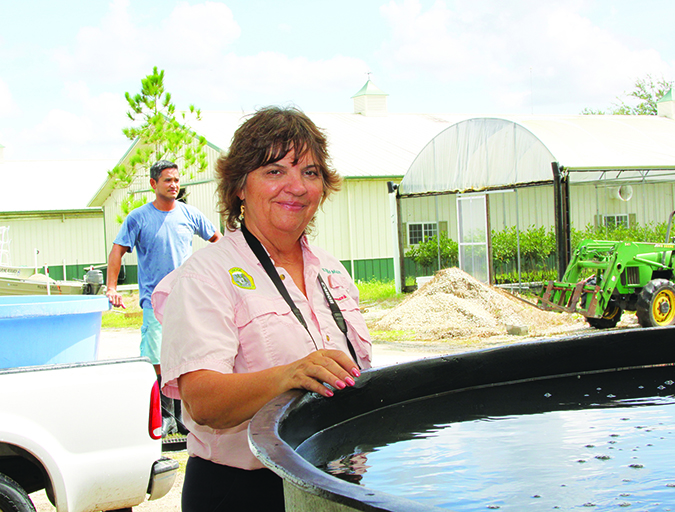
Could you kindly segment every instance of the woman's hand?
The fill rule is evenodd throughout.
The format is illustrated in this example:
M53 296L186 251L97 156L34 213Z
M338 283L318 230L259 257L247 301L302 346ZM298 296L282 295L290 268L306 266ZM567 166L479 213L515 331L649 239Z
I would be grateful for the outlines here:
M182 375L178 381L179 391L185 408L196 423L218 429L234 427L251 418L265 404L283 392L293 389L303 389L315 392L325 397L332 397L334 392L325 385L338 389L355 385L354 378L361 376L357 366L346 353L335 350L318 350L301 359L287 365L283 365L256 372L224 374L209 370L199 370Z
M287 390L294 389L303 389L314 392L330 398L334 394L325 384L337 389L343 389L348 386L353 386L355 383L354 378L360 377L360 372L356 364L343 351L322 349L286 366L284 377L286 383L281 385Z

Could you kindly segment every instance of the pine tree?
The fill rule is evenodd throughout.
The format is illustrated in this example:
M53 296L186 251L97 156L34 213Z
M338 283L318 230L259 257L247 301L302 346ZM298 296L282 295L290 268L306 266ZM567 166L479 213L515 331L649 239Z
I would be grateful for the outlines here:
M185 124L188 115L199 121L201 117L201 111L190 104L188 111L180 113L180 122L176 116L176 107L172 100L171 93L165 91L164 82L164 70L159 71L155 66L152 73L141 80L141 92L133 96L128 92L124 93L130 109L126 115L137 125L123 129L123 133L129 140L138 141L135 153L128 159L128 165L119 164L107 173L117 188L128 188L138 175L149 176L149 167L158 160L165 159L173 161L178 164L182 176L188 176L191 180L197 172L202 172L207 168L206 139L198 135ZM116 220L121 223L128 213L146 202L146 197L137 198L130 192L121 205L121 213Z

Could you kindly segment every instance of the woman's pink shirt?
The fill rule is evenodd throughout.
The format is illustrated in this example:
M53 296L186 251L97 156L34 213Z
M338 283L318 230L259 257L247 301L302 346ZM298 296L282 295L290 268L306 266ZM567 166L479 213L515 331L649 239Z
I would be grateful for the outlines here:
M277 267L284 284L306 321L312 338L296 318L247 244L240 230L226 233L221 240L198 251L184 264L164 278L155 289L152 300L156 316L163 326L161 360L163 391L168 397L179 398L177 381L181 375L203 369L226 373L252 372L290 363L302 358L318 348L337 349L349 354L345 337L336 325L318 281L319 273L328 286L348 325L348 335L355 349L361 368L371 367L372 346L365 321L358 307L358 291L347 271L338 260L328 253L302 240L306 298L283 268ZM221 464L248 469L255 469L263 467L249 449L247 437L248 420L235 428L217 430L195 424L184 409L184 421L189 430L188 453Z

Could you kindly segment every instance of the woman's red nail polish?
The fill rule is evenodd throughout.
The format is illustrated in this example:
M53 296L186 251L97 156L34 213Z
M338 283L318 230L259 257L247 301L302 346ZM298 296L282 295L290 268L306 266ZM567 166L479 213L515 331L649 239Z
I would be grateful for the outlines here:
M344 382L341 380L337 380L335 383L335 387L339 389L344 389L346 386L345 382Z
M354 386L355 385L355 381L350 377L346 377L348 378L345 378L345 383L350 386Z
M360 377L361 374L358 368L353 368L351 372L353 376L357 378Z

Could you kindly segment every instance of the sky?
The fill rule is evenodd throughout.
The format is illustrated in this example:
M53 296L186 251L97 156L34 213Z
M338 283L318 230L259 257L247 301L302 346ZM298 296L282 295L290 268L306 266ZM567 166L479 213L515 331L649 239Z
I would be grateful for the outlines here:
M32 201L51 208L70 200L72 207L85 207L111 168L131 146L121 129L130 125L124 93L139 93L142 79L156 66L165 71L165 84L179 110L192 104L203 110L248 111L270 104L295 105L307 112L352 112L352 97L369 78L387 94L390 113L449 113L487 115L526 114L579 114L584 108L607 109L633 87L636 80L648 76L675 80L675 3L671 0L558 0L551 2L536 0L229 0L218 1L174 0L0 0L0 139L5 161L34 161L41 164L31 187L8 195L5 189L21 187L19 176L7 176L0 164L0 211L31 208ZM86 159L94 170L88 173L64 170L57 162ZM81 184L76 200L72 195L73 184Z

